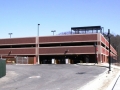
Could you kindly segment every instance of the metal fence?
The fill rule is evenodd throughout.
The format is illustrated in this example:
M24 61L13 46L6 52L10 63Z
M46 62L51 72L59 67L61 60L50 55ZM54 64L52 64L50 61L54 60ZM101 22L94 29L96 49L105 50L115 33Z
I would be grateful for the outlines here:
M16 57L16 64L28 64L28 57Z
M0 59L0 78L6 75L6 60L4 60Z

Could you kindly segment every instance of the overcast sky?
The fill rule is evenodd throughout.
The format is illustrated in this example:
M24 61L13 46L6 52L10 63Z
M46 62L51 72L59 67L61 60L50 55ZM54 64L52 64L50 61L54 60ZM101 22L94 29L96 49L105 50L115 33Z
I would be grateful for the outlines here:
M51 30L56 30L56 33L54 34L58 34L61 32L70 31L71 29L71 27L90 26L100 25L105 28L106 33L108 28L109 29L110 29L112 33L119 34L120 34L120 0L0 0L0 38L9 38L8 32L9 33L13 33L12 37L25 37L36 36L37 34L37 25L39 22L40 26L40 31L39 35L42 36L52 35Z

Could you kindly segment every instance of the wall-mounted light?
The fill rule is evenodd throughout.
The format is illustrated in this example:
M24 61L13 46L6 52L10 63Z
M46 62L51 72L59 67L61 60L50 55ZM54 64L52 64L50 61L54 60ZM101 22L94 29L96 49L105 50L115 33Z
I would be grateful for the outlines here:
M65 55L68 51L69 53L69 49L66 49L64 53Z
M67 49L66 52L69 52L69 49Z

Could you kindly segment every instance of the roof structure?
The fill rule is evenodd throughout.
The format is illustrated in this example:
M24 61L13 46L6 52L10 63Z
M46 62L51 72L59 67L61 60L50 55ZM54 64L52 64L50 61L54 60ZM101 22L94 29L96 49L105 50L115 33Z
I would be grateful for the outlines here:
M100 26L87 26L83 27L71 27L71 34L73 30L74 32L75 30L75 34L78 34L82 32L83 33L84 32L85 33L89 33L87 32L91 33L89 32L94 33L98 33L98 32L102 33L102 27Z

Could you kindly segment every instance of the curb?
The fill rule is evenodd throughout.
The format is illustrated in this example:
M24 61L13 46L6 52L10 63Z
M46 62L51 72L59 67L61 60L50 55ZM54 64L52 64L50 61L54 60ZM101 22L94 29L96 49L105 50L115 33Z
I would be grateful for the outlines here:
M92 63L77 63L77 65L94 65L94 66L98 64Z
M37 65L35 64L14 64L17 65Z

